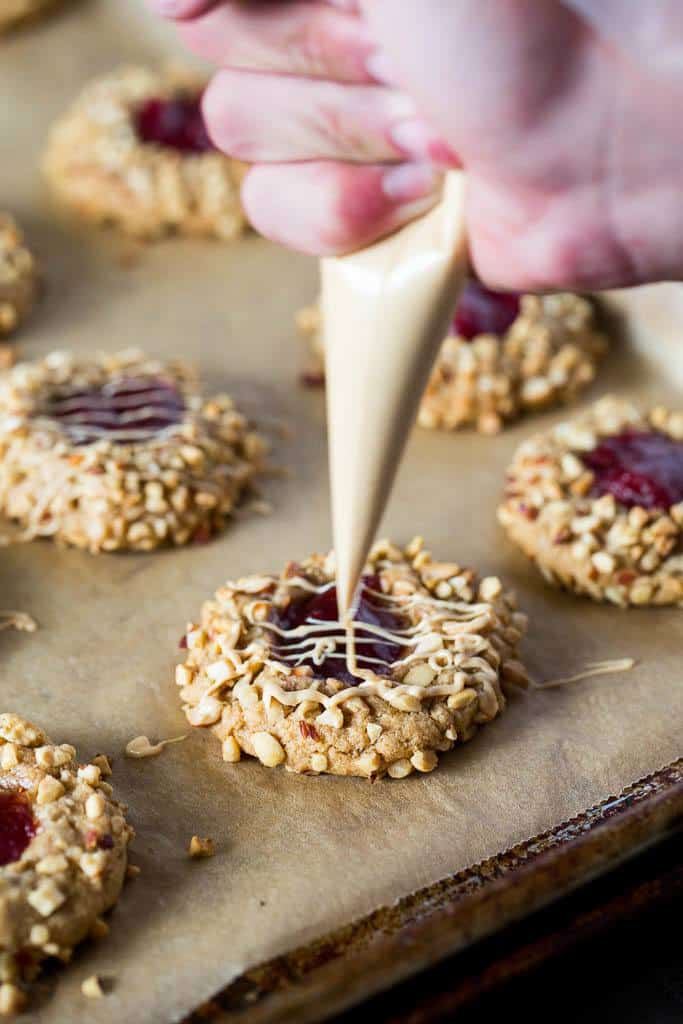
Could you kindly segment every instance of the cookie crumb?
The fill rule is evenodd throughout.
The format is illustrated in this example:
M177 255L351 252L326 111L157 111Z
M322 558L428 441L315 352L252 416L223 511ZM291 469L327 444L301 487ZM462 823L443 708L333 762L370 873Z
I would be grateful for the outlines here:
M100 998L105 995L100 979L97 975L92 975L84 980L81 985L82 994L88 998Z
M17 986L11 983L6 982L0 985L0 1016L7 1017L13 1016L18 1013L25 1007L27 999L25 993Z
M215 855L215 848L213 839L206 837L200 837L194 834L190 841L188 850L190 858L197 859L208 858Z
M188 737L184 735L160 741L156 744L152 744L146 735L137 736L126 744L125 753L127 757L140 759L159 755L167 745L183 741Z
M33 632L37 630L38 626L36 622L31 616L24 612L8 610L9 611L0 611L0 631L8 629L14 629L18 631Z
M130 880L138 877L141 872L141 868L137 865L129 863L126 868L126 879Z

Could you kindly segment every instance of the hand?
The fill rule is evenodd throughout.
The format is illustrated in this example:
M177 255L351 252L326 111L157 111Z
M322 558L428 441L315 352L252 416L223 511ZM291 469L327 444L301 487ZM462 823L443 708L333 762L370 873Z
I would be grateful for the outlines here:
M155 9L178 19L182 37L192 50L220 66L208 88L203 105L209 129L218 147L253 164L242 191L249 217L260 232L296 249L322 254L348 251L371 242L429 207L438 193L440 170L461 162L468 174L468 225L474 266L488 285L522 290L601 288L683 276L683 155L680 112L683 105L683 5L677 0L478 0L312 0L229 2L210 0L148 0Z

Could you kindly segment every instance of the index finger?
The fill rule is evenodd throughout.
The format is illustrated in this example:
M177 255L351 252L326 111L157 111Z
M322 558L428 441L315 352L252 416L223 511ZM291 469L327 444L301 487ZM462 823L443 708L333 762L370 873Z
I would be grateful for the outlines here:
M198 55L219 67L325 79L333 81L360 84L376 82L370 61L376 49L365 21L354 14L319 0L291 0L291 2L251 3L220 3L209 8L205 13L179 23L180 33L186 45Z

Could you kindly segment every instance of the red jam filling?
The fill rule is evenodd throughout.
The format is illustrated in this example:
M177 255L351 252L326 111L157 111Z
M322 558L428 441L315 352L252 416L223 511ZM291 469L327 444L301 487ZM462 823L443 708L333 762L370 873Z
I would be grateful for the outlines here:
M75 444L87 444L106 437L128 443L135 443L146 440L165 429L180 422L185 407L182 397L173 383L167 380L148 377L130 377L113 380L101 387L67 390L55 392L41 413L57 421Z
M453 328L456 334L468 341L480 334L504 335L518 316L520 307L520 293L492 291L475 279L470 279L467 283L458 303L453 322Z
M386 640L362 628L363 623L393 631L405 628L406 620L376 594L382 591L378 575L364 575L361 582L361 589L354 616L357 664L361 667L371 668L379 675L389 676L391 665L401 657L402 645ZM298 626L339 622L336 588L333 586L321 593L292 600L286 609L273 612L270 621L282 629L292 629ZM327 655L320 665L316 665L310 657L300 661L292 656L298 654L295 645L302 643L300 637L284 638L276 634L277 642L274 653L282 659L288 655L287 664L309 665L318 679L332 677L353 683L362 682L360 678L352 675L347 671L344 639L337 640L335 653ZM344 628L338 626L313 635L316 639L326 636L340 636Z
M34 821L29 802L25 795L14 791L0 790L0 866L17 861L25 850L36 833L36 825Z
M629 508L639 506L647 509L657 507L666 508L683 501L683 443L675 440L663 433L655 431L650 432L627 429L619 434L603 439L592 452L582 455L583 462L595 473L594 493L598 495L612 494L619 503Z
M140 106L135 115L135 126L140 141L172 149L186 153L203 153L214 149L205 126L201 110L201 97L180 96L172 99L153 98L146 101Z

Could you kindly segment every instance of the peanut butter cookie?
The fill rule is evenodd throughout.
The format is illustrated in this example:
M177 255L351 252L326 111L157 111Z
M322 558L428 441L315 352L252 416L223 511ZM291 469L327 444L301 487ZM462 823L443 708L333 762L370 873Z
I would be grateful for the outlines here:
M44 163L46 175L56 195L88 221L117 224L125 233L152 240L169 232L232 239L243 233L246 223L238 194L244 166L214 149L205 128L199 103L205 82L194 73L175 68L157 71L127 66L89 84L51 132Z
M580 390L593 380L600 357L606 349L606 338L597 328L591 301L571 293L543 296L494 292L472 279L467 285L457 309L451 332L443 343L419 410L418 424L431 429L453 430L473 425L482 433L497 433L509 421L525 413L573 399ZM316 362L304 376L304 383L323 383L323 341L319 307L314 305L299 312L298 327L310 340Z
M12 333L29 314L35 301L38 285L38 278L35 261L25 244L22 232L11 216L0 212L0 339Z
M0 35L21 22L33 19L64 2L64 0L0 0Z
M19 364L0 377L0 511L26 528L25 537L47 537L95 552L128 549L147 551L166 544L178 545L205 540L224 527L238 500L262 464L267 446L226 394L202 400L196 374L182 363L160 363L135 350L87 358L60 351L36 362Z
M517 658L517 645L526 627L526 617L515 610L515 600L494 576L479 581L475 573L456 564L434 562L418 537L402 551L388 541L376 543L367 565L356 610L352 642L338 618L333 556L313 555L300 564L291 563L277 576L255 575L227 584L203 607L199 623L190 624L182 643L188 656L175 672L188 721L195 726L210 726L221 743L224 761L237 762L245 752L271 768L282 763L295 772L402 778L415 771L428 773L438 765L438 754L472 738L479 726L493 720L504 708L503 684L526 685L526 673Z
M620 606L683 604L683 412L670 412L660 406L643 415L628 402L607 396L582 415L526 442L518 449L508 473L505 499L497 515L508 534L537 565L547 580L599 601L605 600Z
M96 763L79 764L74 747L67 744L53 745L40 728L13 714L0 713L0 980L0 1003L5 1010L19 1009L23 998L18 983L34 976L41 961L50 956L68 960L74 947L98 925L100 916L114 904L123 884L127 861L127 847L134 833L124 819L125 808L113 798L111 786L103 777L110 773L106 758L95 758Z

